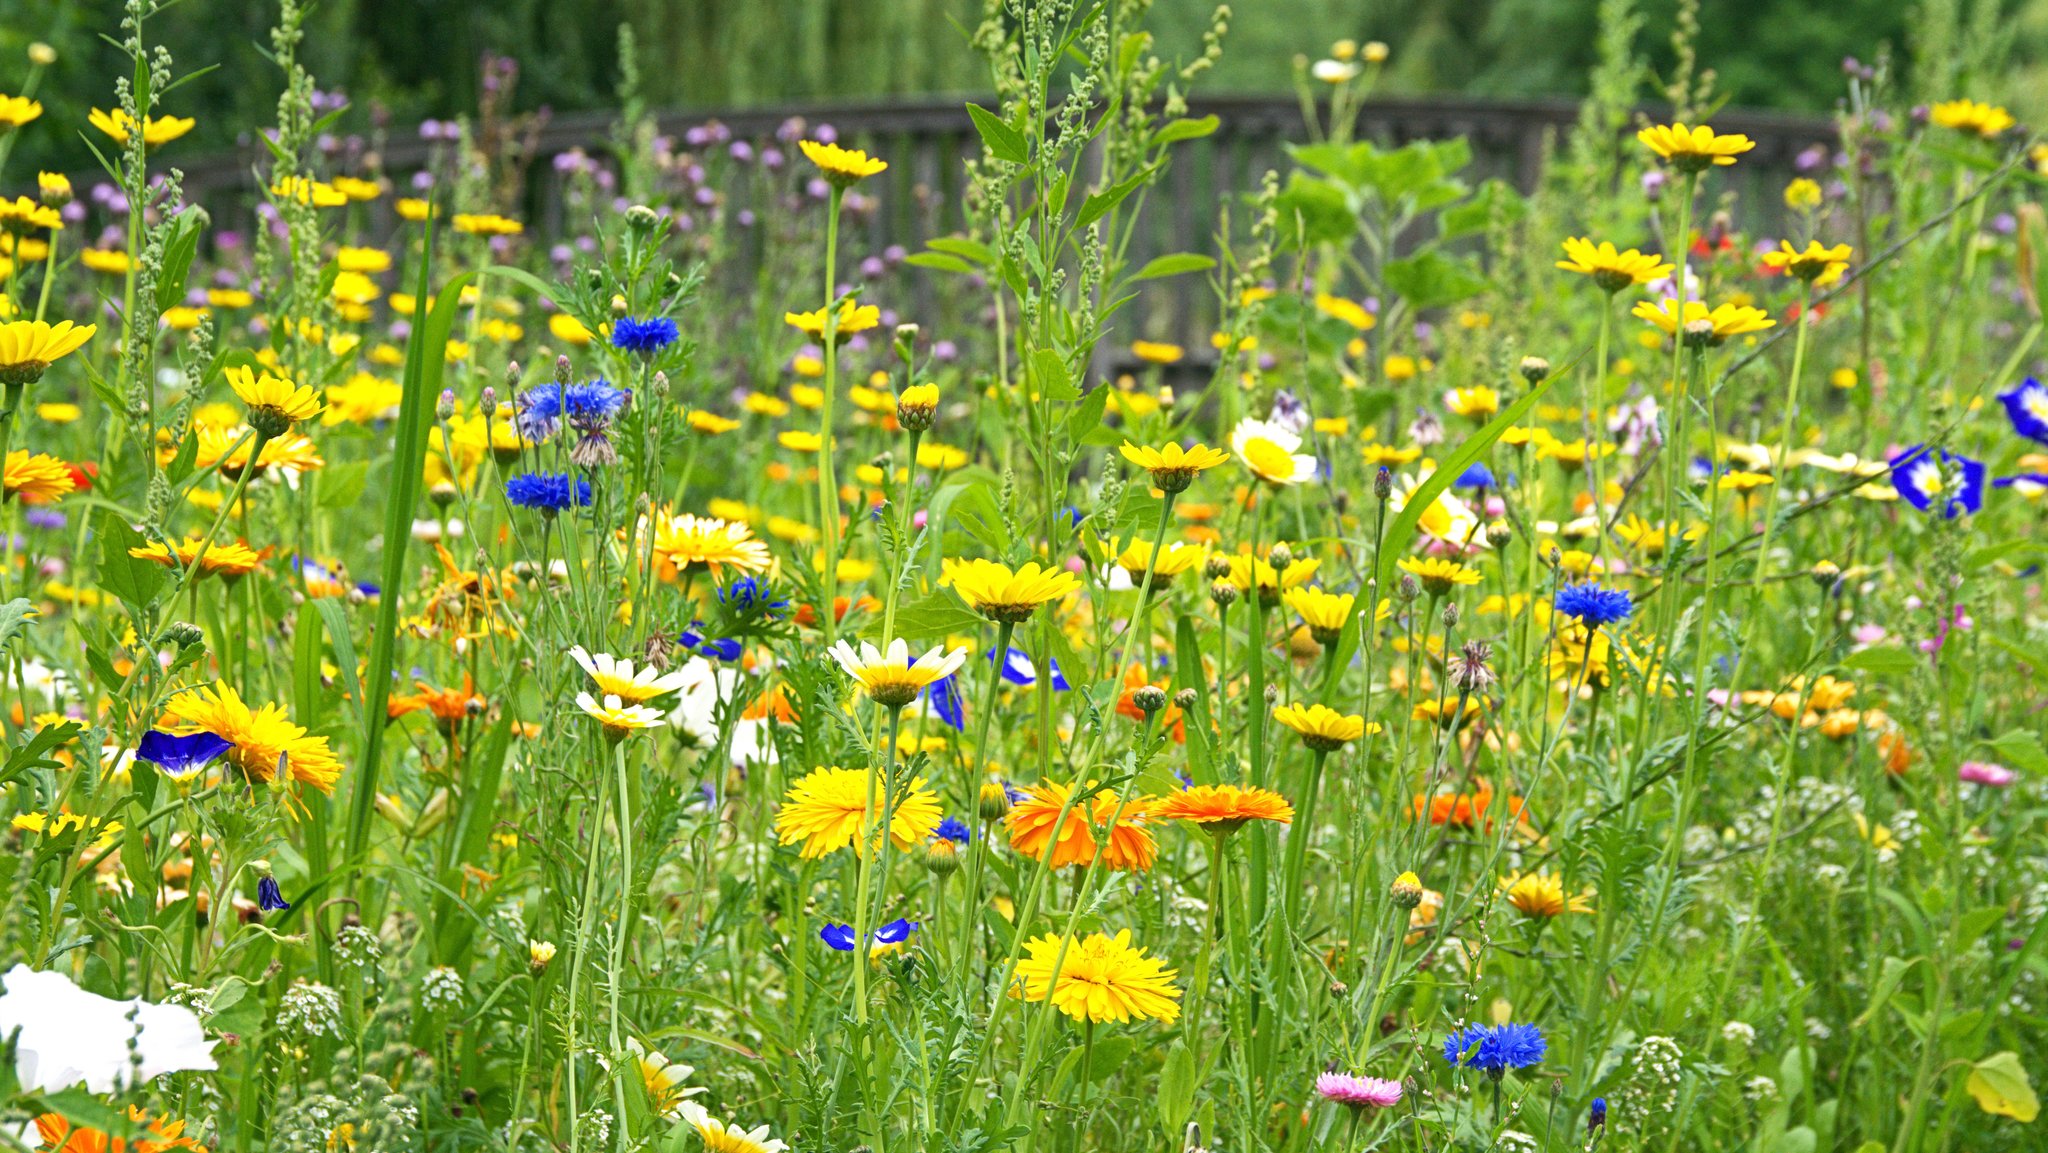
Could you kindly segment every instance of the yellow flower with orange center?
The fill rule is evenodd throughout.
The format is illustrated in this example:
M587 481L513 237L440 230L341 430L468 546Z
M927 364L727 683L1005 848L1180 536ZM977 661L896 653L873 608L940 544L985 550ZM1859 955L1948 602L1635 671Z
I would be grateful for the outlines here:
M1709 126L1701 125L1690 128L1681 122L1647 127L1638 132L1638 139L1654 153L1683 173L1698 173L1709 167L1734 165L1738 156L1753 149L1756 144L1742 134L1717 134Z

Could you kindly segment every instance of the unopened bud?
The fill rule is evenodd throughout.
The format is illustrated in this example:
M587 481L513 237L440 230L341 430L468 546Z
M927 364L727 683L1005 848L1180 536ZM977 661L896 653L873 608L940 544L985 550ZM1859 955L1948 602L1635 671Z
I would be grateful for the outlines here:
M1265 686L1263 695L1265 703L1270 706L1278 702L1280 694L1280 690L1279 685L1270 683Z
M1551 374L1551 365L1546 359L1534 356L1526 356L1520 361L1519 370L1522 376L1531 384L1540 383Z
M1231 568L1228 557L1220 553L1212 553L1206 559L1204 569L1204 575L1211 580L1219 580L1225 578L1230 574Z
M555 362L555 381L560 384L565 385L569 384L573 378L573 366L567 355L558 355Z
M1390 896L1397 906L1404 909L1412 909L1419 905L1424 895L1424 889L1417 874L1412 871L1405 871L1396 878L1390 887Z
M664 371L658 371L653 374L650 384L650 388L656 400L661 400L667 398L671 387L669 379Z
M1404 603L1412 602L1420 596L1420 584L1412 574L1403 572L1397 581L1396 590L1396 597Z
M652 208L643 204L636 204L625 210L624 217L628 226L639 231L645 231L655 226L659 221L659 214Z
M1237 600L1240 592L1235 585L1226 580L1219 579L1212 582L1210 589L1210 596L1213 602L1220 608L1227 608Z
M504 378L508 393L516 392L520 385L523 375L523 369L517 361L512 361L507 364Z
M1183 687L1175 692L1173 698L1175 705L1184 711L1192 710L1199 701L1199 691L1191 687Z
M1441 610L1442 621L1446 629L1452 629L1456 627L1461 616L1456 601L1446 601Z
M201 644L204 640L203 630L194 623L183 621L175 621L166 625L161 635L164 642L171 644L182 650Z
M978 798L978 813L985 820L991 821L1000 819L1006 815L1011 807L1008 791L1002 783L994 781L984 782L980 788Z
M481 391L479 403L479 411L487 421L493 418L498 408L498 396L495 387L486 385Z
M1149 716L1164 708L1168 702L1166 690L1154 685L1143 685L1132 691L1132 703Z
M945 837L938 837L923 847L922 864L933 876L943 878L957 872L960 866L957 843Z
M1393 476L1391 470L1383 465L1376 472L1373 483L1373 494L1378 501L1385 502L1390 499L1393 489Z
M1284 542L1273 544L1268 555L1268 561L1275 570L1288 568L1293 562L1294 558L1290 547Z
M444 389L439 396L436 408L436 416L439 421L444 422L452 419L456 410L456 398L452 389Z
M1704 318L1689 321L1685 324L1682 333L1682 342L1686 347L1697 349L1711 346L1715 341L1715 327L1712 321Z
M1512 542L1514 535L1514 531L1510 523L1504 520L1498 520L1487 525L1486 531L1489 542L1503 547Z

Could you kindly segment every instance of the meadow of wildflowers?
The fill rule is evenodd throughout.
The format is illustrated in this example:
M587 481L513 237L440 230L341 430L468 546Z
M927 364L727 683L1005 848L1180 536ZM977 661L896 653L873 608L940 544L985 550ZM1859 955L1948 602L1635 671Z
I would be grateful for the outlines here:
M1183 144L1216 131L1184 98L1227 45L1228 8L1192 61L1155 57L1136 4L994 3L972 36L990 71L961 185L968 227L915 253L866 251L857 224L892 156L813 122L747 141L712 123L671 141L642 118L561 163L573 186L562 234L545 234L471 121L433 126L446 154L417 179L321 142L348 109L298 64L306 10L285 0L269 42L278 92L253 231L185 202L177 175L181 68L150 41L159 4L132 0L116 37L134 62L89 117L103 173L80 180L7 168L51 53L0 66L0 722L9 830L0 862L0 1146L39 1150L1065 1151L1570 1150L1920 1153L2040 1149L2034 1074L2048 1061L2048 753L2043 746L2048 388L2040 382L2047 150L2004 109L1848 62L1839 146L1757 206L1729 186L1753 142L1712 129L1712 77L1684 63L1656 117L1606 83L1533 192L1470 179L1463 140L1381 146L1356 132L1356 112L1395 47L1341 42L1302 74L1305 142L1254 193L1213 204L1214 251L1129 258ZM1161 341L1132 302L1170 276L1205 280L1221 321L1206 350ZM936 284L931 315L906 312L911 276Z

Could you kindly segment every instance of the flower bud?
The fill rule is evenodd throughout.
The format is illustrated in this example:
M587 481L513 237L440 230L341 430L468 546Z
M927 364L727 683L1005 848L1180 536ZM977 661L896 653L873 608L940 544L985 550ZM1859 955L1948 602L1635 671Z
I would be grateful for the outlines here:
M637 231L647 231L659 223L659 214L649 206L642 204L634 204L625 211L624 216L627 225Z
M1405 871L1396 878L1390 887L1390 895L1394 904L1403 909L1412 909L1419 905L1424 895L1423 887L1417 874L1412 871Z
M183 621L175 621L166 625L161 635L163 641L174 645L181 650L190 648L204 642L204 634L200 627L194 623Z
M978 813L985 820L992 821L1000 819L1008 813L1011 804L1007 789L1002 783L995 781L987 781L980 788L978 798Z
M536 973L544 970L556 955L557 948L552 942L537 939L529 942L529 958L531 967Z
M1220 553L1212 553L1206 559L1204 569L1205 576L1212 580L1220 580L1229 576L1231 568L1228 557Z
M1413 575L1404 571L1397 581L1396 590L1396 598L1405 603L1413 602L1420 596L1420 584Z
M485 386L481 391L479 403L479 410L487 422L493 418L498 408L498 398L496 389L492 386Z
M1376 500L1384 503L1390 499L1393 488L1393 477L1390 469L1383 465L1376 472L1373 483L1373 492Z
M1446 601L1441 610L1442 621L1446 629L1454 629L1459 622L1460 614L1456 601Z
M1168 702L1166 690L1154 685L1143 685L1133 690L1131 699L1134 705L1149 716L1164 708Z
M945 837L937 837L923 847L922 862L924 866L934 877L944 878L955 873L960 867L957 843Z
M1237 600L1240 592L1235 585L1226 580L1219 579L1212 582L1210 589L1210 596L1213 602L1220 608L1227 608Z
M437 400L436 415L438 421L445 422L451 420L455 414L456 408L456 398L452 389L444 389Z
M1184 711L1191 710L1195 707L1199 699L1199 691L1191 687L1183 687L1175 692L1173 699L1175 705Z
M663 400L668 396L671 386L669 379L664 371L656 371L650 382L650 388L656 401Z
M1279 570L1289 567L1293 562L1294 558L1290 547L1284 542L1274 543L1268 554L1268 562L1274 569Z
M558 355L555 364L555 382L566 386L573 380L573 366L567 355Z
M1519 370L1522 376L1532 385L1541 382L1550 375L1551 365L1546 359L1533 356L1526 356L1520 361Z

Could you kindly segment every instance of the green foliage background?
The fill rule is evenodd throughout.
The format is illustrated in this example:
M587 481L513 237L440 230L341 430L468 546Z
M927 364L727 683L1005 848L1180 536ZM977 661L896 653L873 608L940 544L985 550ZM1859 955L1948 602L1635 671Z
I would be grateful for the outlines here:
M475 110L484 53L509 54L522 64L514 107L565 110L610 107L619 101L618 25L633 25L644 97L653 107L721 107L804 100L862 99L984 91L988 81L966 41L983 0L364 0L327 0L312 13L303 55L322 89L346 91L358 109L348 126L367 128L372 107L383 108L396 126ZM2048 106L2048 0L1702 0L1699 57L1716 68L1718 94L1741 106L1826 111L1842 90L1840 62L1847 54L1871 61L1883 50L1910 73L1917 92L1993 94L1969 69L1999 72L1998 90L2022 115ZM1203 85L1208 92L1286 92L1297 55L1317 55L1338 37L1385 40L1395 51L1381 91L1391 95L1448 92L1504 97L1581 95L1596 57L1595 33L1603 0L1237 0L1222 61ZM190 149L203 152L232 145L236 125L274 122L275 72L260 46L276 10L267 0L184 0L155 25L182 66L221 65L171 98L171 110L200 118ZM70 128L83 126L86 107L110 104L116 57L96 32L118 25L120 0L11 0L0 26L0 91L15 90L26 44L42 39L62 54L39 92L65 133L38 133L21 148L28 162L76 170L92 162ZM1163 56L1191 58L1215 16L1215 0L1152 0ZM1670 37L1680 0L1640 0L1636 50L1655 75L1672 65Z

